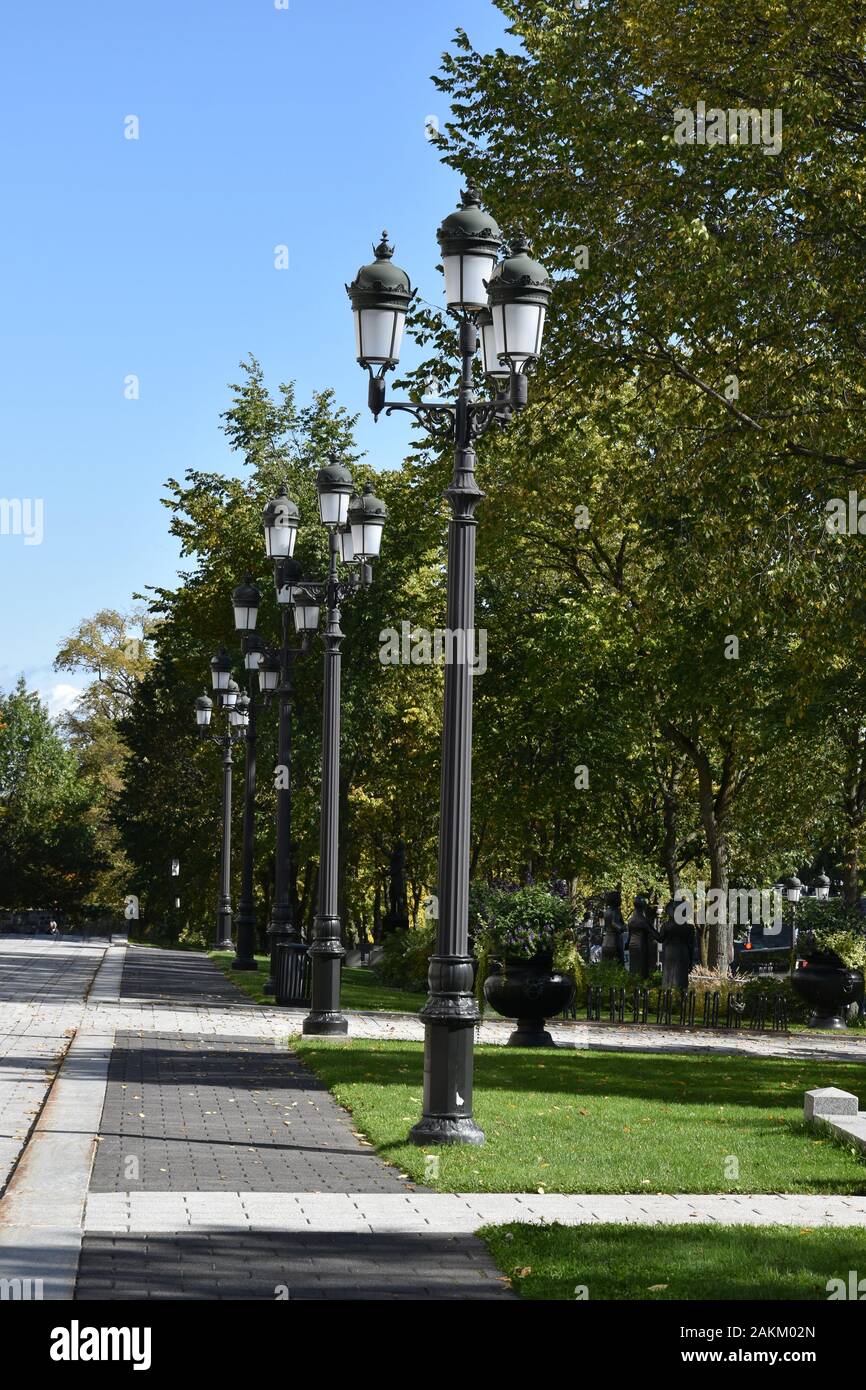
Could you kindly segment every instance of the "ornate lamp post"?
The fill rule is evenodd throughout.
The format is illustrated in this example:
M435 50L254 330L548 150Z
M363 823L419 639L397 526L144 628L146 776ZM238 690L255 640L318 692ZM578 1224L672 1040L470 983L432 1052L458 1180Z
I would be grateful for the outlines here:
M232 949L231 866L232 751L233 743L243 735L248 717L244 705L239 705L239 688L231 677L231 659L223 649L211 662L212 685L222 708L227 714L228 727L223 734L209 734L213 708L212 702L206 694L198 697L195 703L196 721L201 738L210 738L223 749L223 798L220 891L216 922L215 949L223 951Z
M442 254L448 310L459 322L460 386L454 403L385 403L385 374L397 365L406 313L414 295L407 274L392 264L393 249L384 233L372 264L362 267L348 290L355 318L357 360L369 373L368 403L375 419L394 410L408 411L437 437L454 445L454 473L447 495L452 509L448 537L447 626L451 633L460 633L465 660L446 663L440 805L438 946L429 968L429 996L421 1015L425 1021L424 1116L409 1134L414 1143L483 1143L484 1137L472 1114L473 1030L480 1013L472 992L472 962L468 952L468 911L472 717L472 677L469 663L474 625L476 507L482 495L475 479L475 440L494 425L502 426L527 403L528 377L538 359L552 286L544 267L530 258L525 240L514 240L509 254L497 264L503 240L494 219L483 211L477 193L471 188L464 191L460 208L445 218L437 234ZM495 401L477 401L472 376L480 328L483 340L484 368L498 389Z
M303 1024L303 1034L344 1035L349 1027L340 1010L340 973L344 954L338 907L339 795L340 753L341 647L344 634L340 626L340 604L345 597L371 582L371 560L378 556L387 509L367 483L361 496L352 498L352 473L332 454L328 464L318 472L317 487L320 520L329 532L329 573L325 583L304 582L293 603L296 630L306 634L318 630L321 606L325 607L322 773L318 902L310 954L312 966L312 1007ZM358 566L345 580L339 577L339 563Z
M303 992L303 965L306 949L294 917L291 889L291 796L292 721L294 697L293 671L295 662L308 650L309 638L298 647L291 643L289 616L297 594L301 568L293 556L299 521L298 507L288 496L284 484L264 508L263 523L266 555L273 561L276 594L281 616L281 643L278 651L267 650L259 670L264 689L278 696L279 705L277 770L275 783L276 797L275 868L274 894L268 931L270 946L269 977L264 987L265 993L272 994L277 990L276 968L278 946L290 950L298 957L289 973L290 991L278 1002L300 1006L306 1002Z
M231 968L241 971L255 971L256 923L253 889L255 822L257 723L259 706L259 668L263 659L263 644L254 631L261 599L260 590L249 577L234 589L232 596L236 631L244 633L244 665L249 674L250 694L239 699L239 706L245 700L245 765L241 889L238 901L236 950Z

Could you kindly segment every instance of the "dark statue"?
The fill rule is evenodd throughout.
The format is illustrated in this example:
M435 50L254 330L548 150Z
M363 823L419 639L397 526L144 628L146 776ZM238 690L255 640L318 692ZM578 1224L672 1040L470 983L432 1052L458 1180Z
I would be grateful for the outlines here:
M692 919L692 907L689 899L677 895L666 904L660 937L663 945L663 960L662 989L686 990L693 959L695 944L695 930Z
M630 973L645 981L657 966L657 942L663 938L655 926L657 911L644 894L638 894L634 900L634 910L627 923Z
M612 960L624 965L624 939L626 928L621 909L621 894L615 890L605 894L603 914L604 935L602 945L602 960Z
M403 841L398 839L390 856L389 869L389 906L382 922L382 933L383 937L399 931L408 931L409 925L408 903L406 885L406 851Z

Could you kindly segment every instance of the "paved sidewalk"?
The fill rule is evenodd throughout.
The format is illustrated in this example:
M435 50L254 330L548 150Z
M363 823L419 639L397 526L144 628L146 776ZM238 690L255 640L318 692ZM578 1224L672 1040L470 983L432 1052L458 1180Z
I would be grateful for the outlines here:
M299 1029L302 1013L256 1006L203 955L54 940L0 940L0 1116L7 1116L7 1170L14 1170L0 1205L0 1277L42 1277L47 1298L494 1299L513 1296L474 1233L481 1225L509 1221L756 1224L866 1226L866 1196L454 1194L425 1191L378 1157L319 1081L286 1048L287 1035ZM595 1027L574 1023L552 1025L559 1041L573 1047L744 1052L766 1055L863 1058L860 1039L685 1036L673 1030ZM421 1024L410 1015L352 1014L350 1034L380 1038L421 1037ZM479 1029L479 1041L502 1043L511 1031L508 1022L491 1021Z
M184 1298L403 1299L503 1298L511 1295L483 1245L472 1233L350 1230L323 1219L302 1226L274 1223L269 1214L278 1195L299 1192L344 1202L414 1194L415 1186L377 1156L327 1090L278 1040L246 1035L118 1030L107 1078L89 1199L103 1212L103 1226L93 1229L85 1216L76 1299ZM146 951L130 954L119 998L146 1000L159 1010L194 1007L200 998L208 1009L232 1008L240 999L246 1017L254 1010L206 957ZM235 1208L243 1195L250 1218L242 1223L226 1220L225 1201ZM143 1225L131 1224L132 1202L148 1207ZM198 1217L193 1230L187 1214Z
M0 1193L4 1190L58 1069L83 1016L86 996L104 954L103 946L77 943L55 937L0 937Z
M290 1035L299 1034L307 1010L257 1006L203 954L131 946L127 948L122 997L88 1000L88 1017L94 1008L102 1010L101 1016L90 1019L94 1028L201 1036L261 1038L284 1044ZM694 1030L688 1032L651 1025L613 1025L556 1020L546 1024L558 1046L582 1050L705 1053L803 1058L819 1055L830 1060L866 1062L866 1035L850 1034L808 1035ZM421 1042L425 1033L419 1017L403 1013L350 1011L347 1015L350 1037ZM512 1021L488 1018L475 1029L477 1043L504 1045L514 1028ZM0 938L0 958L5 944Z
M147 1191L244 1192L365 1192L404 1191L406 1184L352 1133L351 1117L336 1104L325 1087L290 1054L258 1039L118 1033L115 1039L91 1185L91 1192Z

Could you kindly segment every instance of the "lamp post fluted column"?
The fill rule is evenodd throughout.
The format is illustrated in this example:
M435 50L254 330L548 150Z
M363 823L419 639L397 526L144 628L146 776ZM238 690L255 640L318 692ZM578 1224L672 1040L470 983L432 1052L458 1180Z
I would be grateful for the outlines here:
M238 903L236 952L231 968L241 971L254 971L258 969L255 957L256 939L256 920L253 891L255 824L257 713L257 680L255 672L251 672L247 722L245 734L245 769L241 889Z
M322 773L318 907L309 953L312 965L312 991L311 1010L303 1024L303 1034L344 1035L349 1025L340 1010L340 974L344 955L338 906L341 658L341 645L344 635L340 626L337 567L339 543L336 531L329 532L329 568L327 586L327 619L323 639L325 647L324 671Z
M280 651L280 682L278 690L279 704L275 863L274 898L269 927L270 955L270 975L265 987L265 993L274 993L276 988L277 947L288 942L301 954L304 949L300 932L295 922L292 895L292 801L291 778L293 707L294 699L293 665L298 653L289 644L289 617L284 607L281 615L282 627L282 641ZM304 1002L300 995L293 1002L300 1004Z
M223 760L223 815L221 857L220 894L217 914L215 948L218 952L232 950L231 864L232 764L232 738L227 732L222 738Z
M425 1056L422 1118L410 1132L410 1139L419 1144L450 1142L482 1144L485 1137L473 1118L473 1074L474 1028L481 1015L473 991L473 966L468 947L468 909L471 813L473 677L470 656L474 638L476 507L483 495L475 479L476 454L471 445L472 367L477 338L474 322L462 321L460 328L462 374L455 418L454 474L446 493L452 508L448 531L447 628L462 644L463 658L445 665L438 874L438 924L436 953L431 957L428 971L429 997L420 1015L425 1025Z

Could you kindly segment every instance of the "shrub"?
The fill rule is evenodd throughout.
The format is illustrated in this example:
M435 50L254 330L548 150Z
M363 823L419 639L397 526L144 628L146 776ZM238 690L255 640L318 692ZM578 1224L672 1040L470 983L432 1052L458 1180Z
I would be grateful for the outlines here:
M381 955L373 968L374 974L385 985L421 993L426 993L429 958L435 951L436 935L436 923L431 921L421 926L390 934L384 941Z
M821 954L835 956L839 963L851 969L866 969L866 938L863 933L863 922L856 910L846 906L840 899L832 899L823 903L808 898L801 904L798 915L799 937L798 952L805 956Z
M789 1021L795 1022L804 1020L808 1012L807 1005L794 988L789 977L778 978L753 976L741 987L747 1014L758 997L764 995L768 997L770 1011L772 1010L774 998L784 998Z
M577 1001L582 1004L586 1003L589 986L601 987L603 1001L606 1005L609 990L623 988L629 997L635 988L643 988L658 989L661 984L661 972L657 970L644 980L630 973L628 969L616 960L598 962L590 965L583 964L578 979Z

